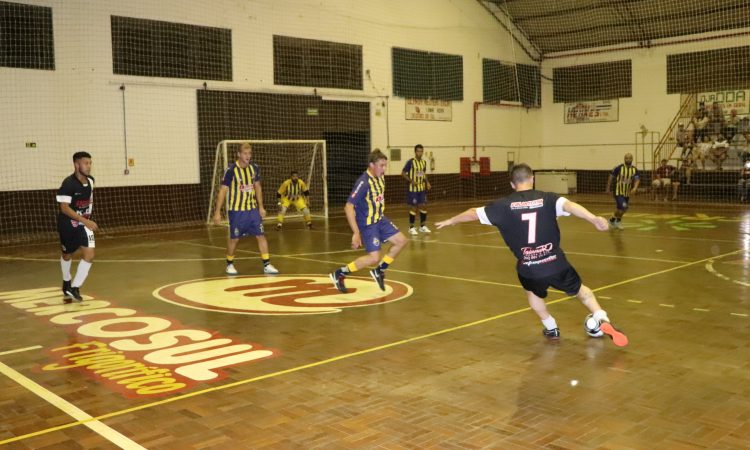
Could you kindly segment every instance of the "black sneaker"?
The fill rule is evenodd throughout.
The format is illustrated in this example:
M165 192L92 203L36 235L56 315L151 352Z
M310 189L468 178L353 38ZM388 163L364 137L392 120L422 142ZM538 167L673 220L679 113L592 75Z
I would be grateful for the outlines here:
M71 302L73 297L70 293L71 289L71 282L70 280L66 281L65 280L63 281L62 290L64 301L65 303L69 303Z
M342 269L338 269L334 272L329 274L329 276L332 281L334 285L339 291L343 293L348 293L347 289L344 284L345 276L341 270Z
M378 268L377 268L370 270L370 274L372 277L377 283L381 291L385 291L385 285L384 280L385 276L383 271Z
M545 328L544 330L543 328L543 335L550 340L559 340L560 338L560 332L559 328L555 328L551 330L549 330Z
M68 293L71 298L77 302L82 302L83 300L78 287L71 287Z
M280 223L279 222L276 226L276 230L278 231L282 231L283 225Z
M313 227L312 222L308 222L306 225L306 226L308 229L312 229Z

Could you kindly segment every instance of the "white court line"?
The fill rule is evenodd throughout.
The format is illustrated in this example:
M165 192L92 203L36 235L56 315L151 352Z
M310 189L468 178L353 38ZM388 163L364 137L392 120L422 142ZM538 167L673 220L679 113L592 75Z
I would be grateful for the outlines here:
M0 363L0 372L25 388L80 422L104 438L121 448L126 449L141 449L145 450L145 448L113 429L97 420L77 407L48 390L1 362ZM20 349L17 351L22 351L25 349Z
M42 348L42 346L40 345L35 345L37 346L33 346L22 348L1 352L0 351L0 356L16 353Z

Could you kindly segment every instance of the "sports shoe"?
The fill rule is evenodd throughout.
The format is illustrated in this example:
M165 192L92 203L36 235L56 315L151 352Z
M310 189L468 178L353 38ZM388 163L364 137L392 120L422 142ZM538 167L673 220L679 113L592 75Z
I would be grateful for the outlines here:
M426 233L431 233L431 231L426 225L422 225L418 230L419 232Z
M381 291L385 291L385 285L384 280L385 276L383 271L380 268L376 268L369 271L372 278L376 281Z
M306 222L306 226L308 229L312 229L313 227L313 226L312 222L308 222L307 224Z
M269 263L270 264L265 265L263 270L264 274L279 274L279 270Z
M602 321L600 325L600 329L613 340L613 343L617 346L623 347L628 345L628 339L626 335L616 329L608 322Z
M408 232L412 235L417 235L418 233L417 229L414 227L410 227Z
M560 332L559 328L555 328L551 330L544 328L543 330L543 334L547 339L552 340L559 340L560 338Z
M232 263L228 264L227 265L225 271L226 274L231 275L236 275L239 273L238 272L235 267Z
M68 304L72 302L73 297L70 293L71 289L71 282L70 280L66 281L64 279L62 288L64 303Z
M339 291L343 293L348 293L347 289L344 284L345 276L341 270L342 269L338 269L334 272L329 274L329 276L332 281L334 285Z
M282 231L283 225L280 223L279 222L276 226L276 230L278 231Z
M71 287L67 292L70 298L77 302L81 302L84 300L83 299L79 291L79 287Z

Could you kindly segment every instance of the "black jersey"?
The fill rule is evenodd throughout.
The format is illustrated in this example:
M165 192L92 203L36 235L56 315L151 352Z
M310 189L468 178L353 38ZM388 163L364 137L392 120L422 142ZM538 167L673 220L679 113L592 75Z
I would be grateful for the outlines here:
M560 233L556 216L570 215L561 209L567 199L556 194L534 190L527 190L514 193L477 210L481 223L497 227L507 245L517 258L517 270L520 275L527 278L540 278L552 275L570 267L563 251L560 247Z
M73 174L63 180L62 184L57 193L57 198L58 203L68 203L73 210L85 218L89 219L92 213L93 201L94 178L90 176L87 177L87 184L82 184L74 174ZM58 215L58 227L62 226L69 227L71 226L75 228L79 226L79 222L60 212Z

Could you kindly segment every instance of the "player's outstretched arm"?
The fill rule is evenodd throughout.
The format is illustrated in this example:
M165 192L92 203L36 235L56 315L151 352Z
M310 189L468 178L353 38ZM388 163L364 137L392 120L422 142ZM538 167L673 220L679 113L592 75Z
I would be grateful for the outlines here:
M462 213L455 216L449 219L439 222L435 224L438 229L464 222L478 221L479 219L475 208L470 208Z
M601 231L605 231L609 229L608 221L604 218L600 216L596 216L581 205L569 200L563 204L562 210L564 211L589 222L594 225L597 230Z

